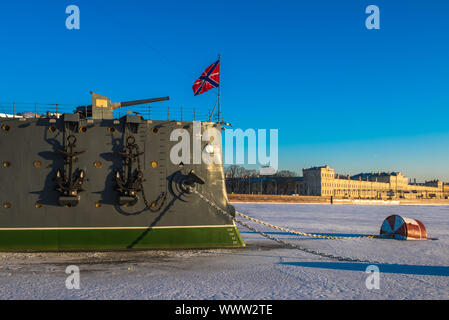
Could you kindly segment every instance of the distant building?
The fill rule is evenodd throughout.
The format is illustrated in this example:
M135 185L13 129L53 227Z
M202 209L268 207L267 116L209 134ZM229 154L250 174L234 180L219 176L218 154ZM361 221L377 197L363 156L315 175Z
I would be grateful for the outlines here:
M279 177L263 176L226 178L227 193L246 194L291 195L321 196L339 198L376 199L402 198L413 199L449 198L449 185L437 180L428 181L423 183L412 182L400 172L382 172L362 173L351 176L336 174L335 170L327 166L314 167L303 170L303 177Z
M449 199L449 183L443 183L443 189L444 197L445 199Z
M321 167L314 167L307 169L303 169L304 185L305 195L326 196L330 196L348 198L374 198L378 199L387 198L444 198L443 183L437 180L421 183L409 183L409 179L399 172L384 172L362 173L352 176L343 176L335 173L335 170L326 165Z

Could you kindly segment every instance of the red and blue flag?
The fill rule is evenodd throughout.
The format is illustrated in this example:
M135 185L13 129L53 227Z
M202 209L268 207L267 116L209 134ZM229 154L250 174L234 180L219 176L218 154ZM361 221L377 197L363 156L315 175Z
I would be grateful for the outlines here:
M218 61L209 66L202 74L200 78L194 83L193 88L194 95L196 96L206 92L212 89L220 86L220 59Z

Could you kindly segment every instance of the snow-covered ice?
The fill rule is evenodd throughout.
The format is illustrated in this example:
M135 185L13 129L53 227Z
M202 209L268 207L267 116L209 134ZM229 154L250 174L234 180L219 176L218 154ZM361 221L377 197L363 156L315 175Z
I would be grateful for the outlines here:
M334 261L284 247L240 227L241 234L248 246L243 249L224 249L121 252L71 253L0 253L0 299L449 299L449 206L386 206L286 204L234 204L238 210L249 215L274 224L305 232L338 235L356 234L360 235L377 234L384 219L393 213L421 220L427 228L430 237L439 239L428 241L403 241L380 239L359 239L329 240L300 237L264 228L260 228L272 235L323 252L355 258L380 261L380 289L367 290L365 283L368 274L364 272L369 264ZM65 285L66 275L65 270L68 265L77 265L81 272L81 290L68 290Z

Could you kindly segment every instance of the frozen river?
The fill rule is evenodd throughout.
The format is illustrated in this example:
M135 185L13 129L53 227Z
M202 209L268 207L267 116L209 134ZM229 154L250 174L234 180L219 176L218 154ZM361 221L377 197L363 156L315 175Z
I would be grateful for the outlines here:
M421 220L427 228L430 237L439 239L432 241L403 241L380 239L358 239L330 240L301 237L263 228L269 234L305 247L332 254L361 259L379 261L379 289L368 289L365 283L370 274L365 273L368 264L339 262L287 248L240 227L241 234L248 247L242 249L225 249L203 250L79 253L0 253L0 299L449 299L449 206L384 206L277 204L234 204L238 210L249 215L274 224L305 232L332 235L362 235L377 234L384 219L393 213ZM65 283L68 276L65 272L68 265L77 265L80 270L80 290L67 290Z

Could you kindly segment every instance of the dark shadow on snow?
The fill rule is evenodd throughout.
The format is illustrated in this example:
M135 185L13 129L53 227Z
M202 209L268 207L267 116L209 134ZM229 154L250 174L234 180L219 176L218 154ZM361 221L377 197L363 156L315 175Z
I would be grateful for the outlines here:
M416 275L439 276L449 276L449 266L435 266L394 264L381 264L376 266L378 266L381 273L400 274ZM280 265L285 265L308 268L329 269L335 270L358 271L365 272L367 267L372 264L364 263L324 262L281 262Z

